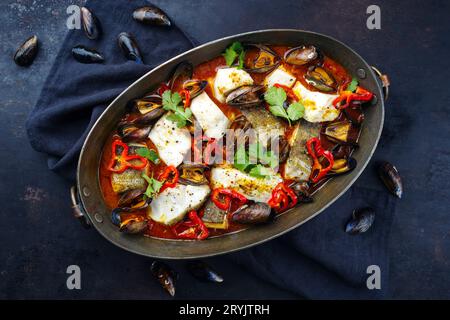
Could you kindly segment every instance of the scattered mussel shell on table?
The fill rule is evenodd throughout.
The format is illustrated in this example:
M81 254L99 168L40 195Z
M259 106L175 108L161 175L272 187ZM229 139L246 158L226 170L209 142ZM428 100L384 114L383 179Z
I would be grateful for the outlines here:
M345 121L334 122L326 125L322 130L322 132L329 140L339 144L349 145L356 146L358 145L359 134L359 130L352 130L352 123L349 121L343 120Z
M398 171L395 166L388 162L382 162L378 168L378 174L380 178L384 184L391 193L401 199L403 192L403 187L402 180Z
M38 39L36 35L34 35L29 38L19 47L15 53L14 58L15 63L20 66L28 66L32 64L37 54L38 50Z
M366 232L372 225L375 219L375 211L370 207L363 207L365 208L356 209L353 211L351 219L347 223L345 228L345 232L354 235Z
M185 90L189 91L190 97L192 99L196 97L203 92L208 84L208 81L204 80L186 80L183 84L183 90Z
M263 92L264 86L260 85L244 85L232 91L227 95L226 100L226 104L240 108L248 108L260 105L264 101L263 96Z
M209 167L206 165L198 163L199 164L189 164L185 163L185 164L180 165L178 169L179 173L179 183L186 185L201 185L208 184L208 181L205 176L205 172Z
M126 32L123 32L118 35L117 40L118 44L127 60L135 61L137 63L142 64L143 62L142 56L140 50L134 37L130 34Z
M347 158L335 159L332 167L328 174L328 176L332 176L341 175L348 173L355 169L357 165L357 163L356 159L355 159L351 157Z
M140 127L136 126L134 122L123 122L119 124L118 129L118 133L120 137L121 137L123 142L127 143L128 142L136 142L146 140L150 132L151 128L151 126Z
M314 46L310 45L308 46L301 46L293 48L285 52L284 59L286 63L294 65L303 65L308 63L311 62L319 57L319 50Z
M255 58L245 65L244 67L246 71L256 73L265 73L270 71L276 68L281 62L281 57L271 49L265 45L259 44L246 44L245 46L248 48L257 48L259 51Z
M332 75L331 75L323 68L319 66L311 66L308 70L304 77L306 82L318 90L324 92L331 92L336 91L337 87L336 86L336 82Z
M271 217L271 208L267 203L257 202L252 204L246 204L244 205L232 214L231 219L232 221L244 224L259 224L264 223L269 221Z
M137 21L145 24L157 26L170 26L171 22L166 13L159 8L155 6L151 5L146 5L148 6L141 7L134 10L133 14L133 18Z
M172 72L168 85L170 89L173 89L174 84L178 81L178 82L183 83L188 80L192 79L194 67L193 66L190 62L186 61L183 61L178 64L175 67Z
M196 278L201 281L208 282L220 283L224 281L224 279L218 272L205 262L200 260L195 260L187 263L186 266L187 270Z
M154 261L151 266L151 272L156 279L158 280L161 285L172 297L175 296L176 288L176 281L178 277L178 274L166 264L162 262L158 261Z
M81 7L81 20L84 32L87 38L93 40L100 38L101 34L102 34L102 30L100 22L93 12L89 9L85 7Z
M93 49L85 47L86 46L80 45L76 45L72 50L72 54L75 59L79 62L88 64L93 63L102 63L104 62L104 58L100 53Z

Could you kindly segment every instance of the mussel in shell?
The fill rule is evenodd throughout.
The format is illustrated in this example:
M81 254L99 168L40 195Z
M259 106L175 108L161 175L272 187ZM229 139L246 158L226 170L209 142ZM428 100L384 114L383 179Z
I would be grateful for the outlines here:
M263 92L264 86L258 85L244 85L232 91L227 95L226 100L226 104L240 108L248 108L260 105L263 101Z
M84 32L87 38L93 40L98 39L101 35L102 32L101 25L98 19L91 10L85 7L81 7L81 20Z
M401 199L403 193L403 189L402 180L398 171L395 166L388 162L384 162L379 165L378 172L380 178L384 184L391 193Z
M357 146L359 137L359 130L352 130L352 123L349 121L340 121L338 122L334 122L327 125L322 132L328 139L336 143L340 144Z
M150 198L145 197L144 192L147 190L144 188L138 188L140 189L136 189L130 190L122 194L118 202L118 207L122 208L129 208L128 212L132 211L133 210L139 210L144 208L148 206L148 205L151 201L147 200Z
M133 102L136 110L137 111L142 115L144 115L157 109L162 107L162 97L156 94L151 94L139 99L135 99Z
M186 61L182 61L176 66L175 67L170 78L168 85L170 89L173 89L175 82L183 83L188 80L192 79L194 67L193 66L190 62Z
M219 283L223 282L224 280L222 276L204 261L196 260L194 261L188 262L186 266L188 271L196 278L201 281Z
M126 58L129 60L134 61L137 63L142 64L143 60L141 55L140 50L135 39L131 34L124 32L123 32L119 34L117 38L118 44Z
M284 59L288 64L297 65L303 65L308 63L318 58L319 56L319 52L317 48L314 46L311 45L307 46L301 46L293 48L285 52Z
M264 223L269 221L271 217L271 208L268 204L260 202L256 202L256 203L245 205L240 208L234 212L231 218L232 221L244 224L259 224Z
M245 70L249 72L258 73L265 73L270 71L274 69L279 65L281 61L281 57L271 49L265 45L257 44L247 44L246 47L253 47L259 49L259 51L255 58L244 66Z
M117 208L112 211L111 216L111 220L113 224L119 227L119 231L128 234L140 234L144 232L148 227L148 221L144 215L137 214L124 212L121 208Z
M311 66L308 70L304 77L306 82L318 90L324 92L331 92L336 91L336 82L332 75L329 74L326 70L319 66Z
M298 197L298 201L304 203L309 203L313 201L313 199L310 194L309 189L310 187L309 182L305 181L299 181L293 183L289 186L294 192L297 196Z
M102 63L104 62L104 58L100 53L93 49L91 49L81 45L77 45L79 46L75 46L72 50L72 54L75 59L79 62L88 64L93 63Z
M27 66L31 65L35 58L37 54L38 50L38 39L36 35L33 35L33 36L29 38L19 47L15 53L14 58L15 63L20 66Z
M162 262L158 261L154 261L151 266L151 271L154 277L158 280L161 285L172 297L175 296L176 288L176 280L178 277L177 273L173 270L166 264Z
M118 131L119 136L121 137L123 142L127 143L128 142L134 142L146 140L151 130L151 126L142 127L142 128L135 125L133 121L132 123L125 122L119 124Z
M152 5L148 5L143 7L137 8L133 13L133 18L137 21L145 24L157 26L170 26L171 22L166 13L159 8Z
M179 172L179 183L187 185L199 185L208 184L208 181L205 176L205 170L208 169L208 166L203 164L183 164L178 168Z
M355 104L353 104L343 109L345 115L347 119L357 126L361 125L364 120L364 114L362 110L361 105Z
M351 219L346 223L345 231L350 234L354 235L366 232L372 225L375 219L375 211L369 207L364 207L366 208L356 209L353 211Z
M357 165L357 161L354 158L350 157L346 159L342 158L343 159L335 159L332 168L328 174L329 176L333 176L345 174L350 172L354 169L355 169Z
M186 80L183 84L183 89L189 91L190 95L191 100L192 99L196 97L203 92L208 84L208 81L204 80Z
M252 125L245 116L241 114L234 119L230 125L230 129L235 131L238 130L246 131L248 129L252 128Z

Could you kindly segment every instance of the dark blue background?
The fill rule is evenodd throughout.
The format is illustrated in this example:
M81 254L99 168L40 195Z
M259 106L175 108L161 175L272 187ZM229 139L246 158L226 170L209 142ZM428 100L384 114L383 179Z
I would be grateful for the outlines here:
M376 1L382 11L382 30L366 29L366 9L373 1L204 1L152 1L164 9L188 33L200 43L240 32L266 28L297 28L321 32L335 37L351 46L369 62L389 74L392 85L391 96L386 106L385 129L373 162L383 159L391 160L402 174L405 186L405 197L398 202L390 239L391 272L389 285L391 298L450 298L450 290L449 191L450 185L449 110L450 96L448 88L450 41L450 4L444 1ZM0 298L168 298L150 276L148 259L133 255L111 245L94 231L83 230L72 218L69 197L69 184L48 170L44 156L31 150L25 134L24 121L36 100L62 40L67 31L65 25L67 5L83 2L63 0L24 1L14 0L0 3L0 16L2 21L0 66L1 70L0 101L0 190L2 221L0 225ZM177 298L297 298L291 294L266 283L221 257L210 259L211 263L224 274L226 280L222 285L202 284L183 272L178 287ZM37 34L41 41L41 49L35 63L28 69L22 69L13 64L11 58L16 47L31 34ZM82 291L66 290L66 267L75 263L82 268ZM373 178L370 188L381 190L381 184ZM182 272L183 263L173 263Z

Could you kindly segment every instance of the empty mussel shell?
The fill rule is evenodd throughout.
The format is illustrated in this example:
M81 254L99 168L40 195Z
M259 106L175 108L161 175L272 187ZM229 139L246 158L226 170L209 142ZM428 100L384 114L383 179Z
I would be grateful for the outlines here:
M190 62L186 61L183 61L176 65L172 72L168 85L170 89L173 89L173 87L176 81L180 82L178 83L183 83L188 80L192 79L194 67L193 66Z
M191 100L197 96L203 92L208 84L208 81L204 80L186 80L183 84L183 90L185 90L189 91Z
M403 193L403 189L402 180L398 171L395 166L388 162L384 162L379 165L378 170L378 174L380 178L384 184L391 193L401 199Z
M27 66L31 65L35 58L37 54L38 50L38 39L36 35L34 35L29 38L19 47L15 53L14 58L15 63L20 66Z
M132 35L126 32L123 32L119 34L117 38L118 44L126 58L129 60L134 61L137 63L142 64L143 60L138 46L136 41Z
M246 71L256 73L265 73L270 71L276 68L281 62L281 57L271 49L265 45L257 44L246 44L246 47L255 48L259 50L255 58L248 62L244 67Z
M346 232L353 235L363 233L367 231L372 225L374 221L375 217L375 211L369 207L363 208L354 210L351 219L347 223L345 229Z
M157 26L170 26L171 22L166 13L161 10L161 9L157 7L152 5L142 7L138 8L133 12L133 18L137 21L145 24Z
M84 32L87 38L93 40L100 38L102 32L101 25L98 19L91 10L85 7L81 7L81 20Z
M192 261L188 262L186 266L188 271L196 278L201 281L209 282L220 283L224 281L223 277L219 274L210 266L206 263L206 262L198 260L194 260L196 261Z
M151 271L161 285L172 297L175 296L176 286L176 280L178 276L176 272L170 268L167 264L159 261L154 261L151 266Z
M262 91L265 86L257 85L244 85L232 91L227 95L226 100L226 104L240 108L248 108L260 105L263 101L263 96Z
M318 58L319 54L318 49L314 46L310 45L308 46L301 46L293 48L285 52L284 59L288 64L297 65L303 65L308 63Z
M271 217L271 208L267 203L257 202L252 204L246 205L243 206L233 213L232 218L231 216L232 221L244 224L259 224L263 223L268 222Z
M355 158L350 157L346 159L342 158L343 159L335 159L332 168L327 175L332 176L342 175L350 172L357 167L357 162Z
M336 91L336 82L333 77L333 76L329 74L326 70L319 66L311 66L308 70L304 77L306 82L318 90L324 92L331 92Z
M75 46L72 50L72 54L75 59L79 62L88 64L93 63L103 63L104 59L102 55L95 50L86 47L81 45L77 45L79 46Z

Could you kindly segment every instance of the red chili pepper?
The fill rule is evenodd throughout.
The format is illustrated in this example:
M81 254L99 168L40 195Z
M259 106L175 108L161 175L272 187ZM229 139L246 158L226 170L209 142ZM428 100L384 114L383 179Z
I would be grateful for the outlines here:
M184 89L180 91L179 92L180 96L183 98L184 95L184 108L185 108L189 107L190 103L190 91L185 89Z
M321 143L319 138L315 137L308 140L306 144L307 150L313 161L313 166L311 174L310 179L313 183L317 183L320 180L325 177L325 176L332 168L334 163L334 159L333 155L330 151L322 149ZM320 157L324 157L328 162L328 166L324 168L321 163L319 159Z
M191 239L202 240L206 239L209 235L209 230L201 219L198 215L196 211L190 211L188 214L189 221L184 221L179 223L172 227L172 230L177 237L184 239ZM178 229L184 229L185 229L181 231Z
M165 83L161 83L161 84L157 90L157 94L161 96L162 96L165 91L170 90L170 87Z
M232 199L236 199L238 201L239 207L247 202L247 198L235 190L223 188L218 188L213 190L211 194L211 199L218 208L224 210L229 210Z
M112 157L110 162L108 166L108 170L117 173L121 173L125 171L125 170L129 168L137 170L140 170L146 167L148 163L147 159L141 156L137 155L129 155L129 149L128 145L124 143L121 140L117 139L112 142ZM123 149L119 153L119 147Z
M161 192L168 188L172 188L175 187L178 181L179 177L179 173L175 166L168 166L162 173L158 178L159 181L163 182L163 186L161 187L160 192Z
M294 191L283 182L281 182L272 190L272 196L268 202L269 206L271 206L275 211L280 212L284 211L295 206L298 202L298 198Z
M288 96L291 100L298 101L298 99L296 95L294 93L292 89L293 88L288 87L288 86L277 83L273 85L273 86L277 88L281 88L286 92L287 98Z
M340 95L340 96L335 99L334 99L332 103L335 108L340 109L344 109L348 107L352 101L359 101L364 102L369 101L373 98L373 93L359 86L358 85L355 92L354 93L350 91L343 91Z

